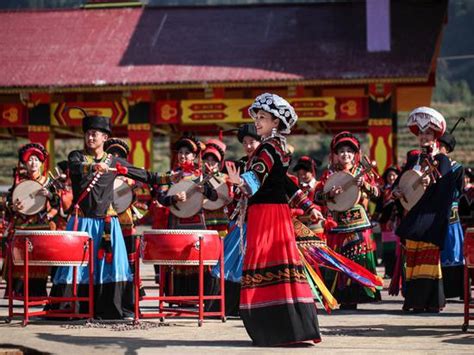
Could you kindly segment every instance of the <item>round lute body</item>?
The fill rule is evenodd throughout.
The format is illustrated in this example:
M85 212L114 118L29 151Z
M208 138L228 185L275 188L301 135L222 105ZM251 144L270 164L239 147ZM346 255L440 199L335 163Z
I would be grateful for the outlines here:
M338 186L342 186L342 192L334 197L334 199L327 201L327 206L329 210L334 211L340 211L338 212L346 211L353 207L360 199L361 195L360 188L357 186L355 177L349 173L343 171L339 171L329 176L325 184L323 189L324 193L328 193L333 187Z
M47 199L45 196L38 194L44 188L39 182L32 180L26 180L19 183L14 189L12 195L12 200L14 204L18 200L22 202L23 207L18 211L22 214L27 215L34 215L42 211L45 207Z
M204 198L203 194L199 190L199 185L191 181L187 180L183 180L176 184L171 186L167 194L168 196L172 196L184 191L186 192L186 201L180 201L173 203L170 207L170 212L177 217L182 218L188 218L193 216L198 213L201 209L203 205Z
M126 178L121 176L117 176L114 181L113 192L113 206L116 212L120 214L127 210L131 205L133 201L133 191L131 186L127 183Z
M411 170L404 172L399 181L398 186L404 196L399 200L405 210L411 210L421 198L425 192L426 188L423 186L422 181L424 174L417 170Z
M232 201L232 199L229 192L229 188L226 182L224 177L215 177L210 180L211 186L216 190L218 197L217 201L212 201L208 199L204 199L203 208L207 210L212 211L222 208L228 204Z

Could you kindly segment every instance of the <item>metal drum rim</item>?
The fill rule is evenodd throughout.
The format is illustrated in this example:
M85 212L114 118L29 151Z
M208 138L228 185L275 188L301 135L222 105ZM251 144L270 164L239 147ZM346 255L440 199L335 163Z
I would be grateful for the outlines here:
M65 235L71 235L77 237L85 236L86 237L91 238L89 234L87 232L81 231L57 231L37 230L15 230L14 236L26 236L39 235L37 236L46 235L56 235L60 236Z
M173 234L180 235L195 234L199 234L214 235L219 236L218 231L212 230L206 230L178 229L172 230L174 229L153 229L151 230L147 230L143 232L143 235L148 234Z
M142 259L143 264L169 265L172 266L172 265L193 266L198 266L199 264L199 260L174 260L154 259ZM219 260L215 259L203 259L203 265L210 266L215 265L217 264Z
M85 266L89 265L89 260L87 259L88 260L78 261L62 261L36 260L32 260L28 262L29 266ZM13 260L13 264L16 266L24 266L25 262L24 257L23 259L17 260Z

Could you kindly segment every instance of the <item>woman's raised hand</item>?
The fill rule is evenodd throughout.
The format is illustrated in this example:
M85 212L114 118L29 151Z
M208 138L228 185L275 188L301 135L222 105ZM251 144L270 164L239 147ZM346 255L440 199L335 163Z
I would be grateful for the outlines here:
M235 163L230 161L226 161L225 163L227 170L229 180L232 184L236 185L240 185L241 183L240 172L240 168L236 168Z

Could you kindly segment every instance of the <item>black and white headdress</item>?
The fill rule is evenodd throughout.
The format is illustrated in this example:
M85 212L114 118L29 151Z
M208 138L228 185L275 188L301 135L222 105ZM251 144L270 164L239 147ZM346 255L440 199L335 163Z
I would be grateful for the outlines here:
M288 134L291 132L291 128L294 126L298 119L298 117L293 107L286 100L279 96L275 94L265 93L258 96L250 107L249 109L249 113L252 118L255 119L258 111L261 110L272 114L282 122L286 128L280 132L283 134Z

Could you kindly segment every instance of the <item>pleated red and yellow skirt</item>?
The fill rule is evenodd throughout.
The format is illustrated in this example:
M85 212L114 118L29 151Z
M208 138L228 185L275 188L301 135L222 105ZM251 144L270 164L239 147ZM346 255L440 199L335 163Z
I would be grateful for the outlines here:
M316 309L311 290L306 278L296 243L294 230L289 207L285 204L255 204L248 207L247 242L244 260L240 304L240 313L247 331L252 339L254 344L258 346L267 346L305 341L310 340L316 342L321 341Z

